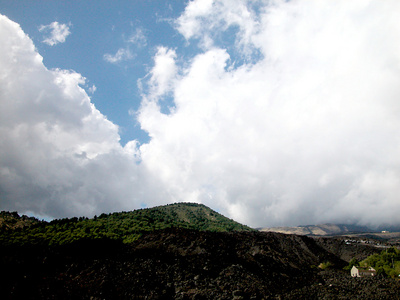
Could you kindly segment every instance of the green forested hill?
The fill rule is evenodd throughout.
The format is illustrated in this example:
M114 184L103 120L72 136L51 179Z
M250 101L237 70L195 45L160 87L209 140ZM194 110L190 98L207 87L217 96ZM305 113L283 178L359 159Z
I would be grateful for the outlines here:
M48 222L32 222L25 226L15 227L11 227L6 224L11 223L17 223L24 218L15 213L2 212L0 216L0 221L3 225L0 229L0 244L5 245L27 245L32 244L55 245L60 245L83 239L90 239L107 238L121 240L126 243L133 241L140 237L142 233L161 229L175 227L185 228L206 231L251 231L252 229L227 218L220 214L201 204L189 203L177 203L168 205L145 209L141 209L128 212L122 212L107 214L103 214L90 219L84 217L74 218L59 219ZM13 217L6 220L1 216L12 215Z

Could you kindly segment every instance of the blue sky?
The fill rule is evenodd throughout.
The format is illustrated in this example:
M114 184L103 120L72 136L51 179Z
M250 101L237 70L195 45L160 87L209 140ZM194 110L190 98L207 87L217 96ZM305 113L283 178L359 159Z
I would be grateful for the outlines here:
M153 64L152 58L156 51L156 47L160 45L171 47L178 47L184 55L191 55L185 46L185 39L175 31L173 21L183 12L185 1L159 1L97 1L95 5L89 1L1 1L0 9L2 13L6 15L12 20L20 24L24 31L31 37L44 60L44 64L49 68L72 69L87 78L87 87L96 86L96 91L91 97L96 107L112 121L120 126L121 143L124 144L133 139L137 139L142 142L149 140L147 134L141 130L139 125L129 111L136 111L140 104L140 92L137 87L137 80L145 77L147 73ZM71 32L64 42L53 46L43 43L45 32L38 30L41 25L48 25L55 21L61 24L66 24ZM106 54L115 55L119 49L129 49L133 57L123 59L119 62L111 63L103 59ZM133 42L128 41L140 31L143 39Z
M85 216L184 201L203 203L240 222L256 227L326 223L353 223L364 225L398 224L400 181L400 84L400 24L398 20L400 5L397 0L268 1L260 0L195 0L182 1L0 1L0 209L47 218Z

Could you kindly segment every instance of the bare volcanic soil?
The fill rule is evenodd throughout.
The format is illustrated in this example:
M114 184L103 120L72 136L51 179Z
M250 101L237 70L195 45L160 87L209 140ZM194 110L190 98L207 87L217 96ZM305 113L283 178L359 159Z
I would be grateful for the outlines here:
M303 236L256 232L214 233L182 229L167 229L147 234L134 243L128 244L110 240L84 240L66 246L50 247L41 246L0 248L0 268L1 272L0 295L1 299L350 299L399 299L400 286L398 281L381 278L367 279L351 278L349 274L341 270L346 263L335 255L318 245L314 239ZM322 262L331 262L336 269L321 271L317 266Z

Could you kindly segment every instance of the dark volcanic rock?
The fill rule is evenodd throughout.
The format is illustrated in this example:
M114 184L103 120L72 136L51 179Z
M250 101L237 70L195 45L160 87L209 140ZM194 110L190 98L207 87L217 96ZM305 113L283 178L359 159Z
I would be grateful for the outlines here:
M400 299L400 286L399 282L392 279L386 278L380 276L376 277L354 278L350 277L348 272L333 270L328 271L323 271L319 273L320 282L305 286L303 288L290 291L281 295L281 299L340 299L344 300L349 299Z
M319 237L315 239L318 245L330 252L341 259L348 262L353 258L355 258L360 261L375 253L380 253L383 249L370 244L362 243L358 240L352 240L355 242L347 242L351 238L341 237L333 237L331 238Z
M316 267L319 263L329 261L340 269L346 264L316 243L313 239L303 236L256 232L216 233L177 229L168 229L147 234L133 244L123 244L119 242L107 240L83 241L66 246L53 248L1 248L1 277L0 294L3 299L279 299L346 299L351 294L368 299L395 299L398 292L398 282L382 279L372 283L352 278L346 273L335 271L322 272ZM381 298L375 297L378 292Z

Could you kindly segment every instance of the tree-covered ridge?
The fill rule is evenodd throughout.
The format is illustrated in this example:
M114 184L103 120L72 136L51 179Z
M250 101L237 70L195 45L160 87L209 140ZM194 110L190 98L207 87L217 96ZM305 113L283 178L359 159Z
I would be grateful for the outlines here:
M145 232L174 227L186 228L204 231L250 231L252 229L227 218L220 214L201 204L189 203L178 203L163 206L126 212L120 212L100 215L90 219L84 217L59 219L48 222L39 222L28 227L16 228L13 230L4 230L0 229L0 244L7 245L43 244L54 245L60 245L70 243L82 239L91 239L106 238L120 240L126 243L132 242L141 236Z
M12 230L18 228L28 227L42 222L37 219L33 217L29 217L25 215L21 216L16 212L1 211L0 214L0 230Z

